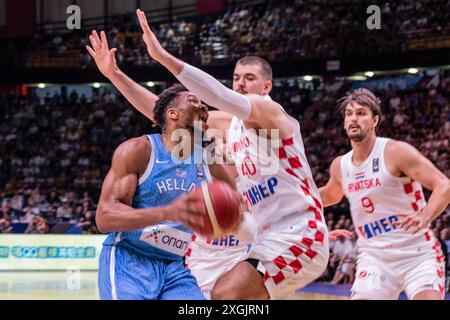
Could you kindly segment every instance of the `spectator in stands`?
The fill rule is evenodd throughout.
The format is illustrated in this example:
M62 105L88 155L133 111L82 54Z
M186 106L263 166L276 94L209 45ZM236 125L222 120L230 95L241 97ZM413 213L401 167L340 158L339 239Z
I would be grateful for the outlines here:
M13 233L13 228L11 224L11 220L8 218L1 218L0 221L0 233Z
M27 206L23 209L23 213L21 217L20 218L20 222L24 223L28 223L32 222L35 217L38 216L39 216L40 212L39 208L36 206L34 200L33 200L30 198L29 197L27 204Z
M26 234L37 234L39 233L38 222L38 216L33 216L32 220L29 223L26 230L23 232Z
M358 252L356 244L356 240L357 238L356 233L353 233L352 239L347 241L351 244L345 250L343 254L340 258L333 280L330 282L333 284L338 284L342 283L353 284L356 265L356 261Z
M44 216L47 220L47 221L51 223L56 222L57 218L55 207L54 207L50 204L48 204L46 210L46 214Z
M383 32L367 29L364 19L359 19L360 12L365 12L368 5L364 2L354 2L351 6L337 1L304 1L299 0L276 3L271 2L245 7L237 7L220 15L214 20L209 16L198 17L193 21L188 21L174 17L170 23L164 22L153 26L156 36L167 50L189 62L208 64L222 64L225 60L229 63L239 57L246 55L256 55L273 60L300 60L321 58L332 59L359 56L368 56L417 50L431 46L445 45L444 40L429 41L438 34L444 39L450 35L450 27L446 20L446 1L423 0L416 6L405 0L392 2L383 13ZM87 38L86 34L60 34L51 38L45 29L31 40L24 58L27 66L47 63L52 64L35 53L43 51L60 62L77 63L79 67L86 68L93 61L84 49L74 60L71 49L83 49ZM152 64L141 41L135 19L128 14L114 18L116 22L107 33L111 45L118 49L116 58L119 64L135 65ZM394 97L389 105L395 108L399 106L399 97ZM51 28L52 24L46 24L44 28ZM365 43L364 47L358 46L357 43ZM395 121L403 121L398 116Z
M78 224L76 226L83 229L83 233L97 233L98 231L95 225L95 218L90 210L88 210L79 220Z
M56 215L58 220L66 221L66 222L71 220L72 216L72 209L69 204L69 202L67 198L63 198L62 201L62 205L57 208Z

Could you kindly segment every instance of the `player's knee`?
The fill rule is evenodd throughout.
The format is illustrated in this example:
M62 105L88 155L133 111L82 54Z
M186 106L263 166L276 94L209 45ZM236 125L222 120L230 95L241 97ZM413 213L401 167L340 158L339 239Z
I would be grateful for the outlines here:
M239 298L235 292L226 286L224 286L219 283L217 283L215 287L212 289L211 294L211 300L235 300L239 299Z

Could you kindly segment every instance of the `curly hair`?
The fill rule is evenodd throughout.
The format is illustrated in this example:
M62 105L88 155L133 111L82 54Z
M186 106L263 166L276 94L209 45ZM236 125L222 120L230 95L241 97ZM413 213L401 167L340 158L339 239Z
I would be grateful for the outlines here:
M163 130L165 129L166 125L166 112L168 108L177 105L179 101L179 93L183 92L188 91L183 85L179 84L175 84L167 88L159 95L159 99L156 102L155 107L153 111L153 117L157 125Z

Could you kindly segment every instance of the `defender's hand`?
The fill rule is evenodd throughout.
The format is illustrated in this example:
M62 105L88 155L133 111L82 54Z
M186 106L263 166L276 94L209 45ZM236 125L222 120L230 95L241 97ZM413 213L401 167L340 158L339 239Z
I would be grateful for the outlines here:
M101 30L101 39L94 29L89 37L92 48L87 44L86 48L93 58L98 68L103 75L109 79L113 74L119 70L117 64L115 56L117 49L115 48L109 49L109 48L105 32Z
M159 61L166 51L162 46L150 28L145 14L142 10L138 9L136 11L143 33L143 39L147 47L147 50L149 54L154 60Z

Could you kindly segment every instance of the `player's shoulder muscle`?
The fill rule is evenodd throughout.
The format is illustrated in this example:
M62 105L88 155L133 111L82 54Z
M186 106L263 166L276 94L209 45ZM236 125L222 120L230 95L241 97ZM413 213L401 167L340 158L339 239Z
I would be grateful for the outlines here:
M118 146L114 152L112 163L112 169L120 175L125 175L131 173L141 174L145 169L147 167L151 152L151 144L149 140L146 136L140 136L142 137L132 138L125 141Z
M330 166L330 178L337 180L335 181L340 183L342 178L341 169L341 163L343 156L337 156L332 162Z

